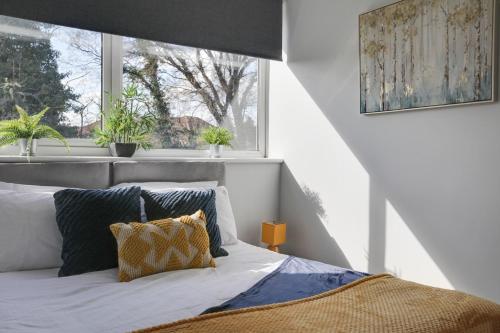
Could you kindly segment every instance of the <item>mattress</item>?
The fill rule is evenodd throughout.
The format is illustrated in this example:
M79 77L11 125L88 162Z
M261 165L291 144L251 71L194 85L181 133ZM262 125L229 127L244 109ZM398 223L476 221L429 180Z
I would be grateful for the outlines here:
M0 273L0 332L124 332L149 327L195 316L209 308L225 302L250 288L260 280L279 267L287 257L243 242L225 247L231 255L216 259L217 268L197 269L169 272L138 279L128 283L118 283L116 269L90 273L69 277L57 278L57 269L18 272Z

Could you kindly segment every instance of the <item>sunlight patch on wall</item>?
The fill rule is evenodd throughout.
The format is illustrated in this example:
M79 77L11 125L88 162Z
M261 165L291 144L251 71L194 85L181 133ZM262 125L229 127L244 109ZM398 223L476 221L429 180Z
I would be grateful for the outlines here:
M316 206L320 203L320 209L314 209L325 229L342 250L353 268L365 271L368 267L367 253L368 249L369 215L369 175L318 106L285 64L272 63L271 81L279 77L280 84L271 83L272 91L270 95L270 110L287 110L287 113L270 112L270 122L282 123L270 132L271 152L280 152L276 157L283 157L288 168L301 187L311 206ZM301 216L291 216L299 223L306 223L310 218L306 209Z
M419 241L415 236L390 202L386 200L386 246L385 265L388 272L401 278L441 288L455 289Z

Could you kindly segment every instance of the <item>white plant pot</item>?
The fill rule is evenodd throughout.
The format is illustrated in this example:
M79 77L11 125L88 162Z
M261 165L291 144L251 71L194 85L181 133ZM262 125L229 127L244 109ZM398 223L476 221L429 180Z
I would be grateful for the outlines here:
M210 158L220 158L224 149L224 147L223 145L219 145L211 144L209 150L209 154Z
M28 148L28 139L20 139L19 141L20 155L23 156L35 156L37 151L37 139L33 139L30 146Z

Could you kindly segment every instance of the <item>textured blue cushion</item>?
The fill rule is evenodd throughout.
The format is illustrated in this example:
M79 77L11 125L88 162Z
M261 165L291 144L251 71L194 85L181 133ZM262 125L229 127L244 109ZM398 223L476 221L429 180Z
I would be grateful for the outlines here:
M117 244L109 228L111 224L122 222L135 222L140 221L140 187L129 187L120 189L102 190L91 190L65 189L54 194L57 223L63 238L63 244L62 255L63 265L60 269L59 276L68 276L117 267Z
M186 189L159 193L142 190L142 196L144 200L146 215L149 221L157 220L167 218L174 218L185 215L190 215L201 209L205 213L207 221L207 230L210 240L210 252L213 257L227 256L228 252L221 247L221 238L219 228L217 224L217 215L215 202L216 196L214 189Z

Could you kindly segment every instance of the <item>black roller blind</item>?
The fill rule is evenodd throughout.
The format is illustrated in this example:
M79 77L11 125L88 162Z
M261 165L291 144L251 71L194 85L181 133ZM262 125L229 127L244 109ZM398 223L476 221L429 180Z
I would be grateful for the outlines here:
M264 58L282 60L282 0L114 0L0 0L0 15L10 16L65 26L125 36L241 54Z

